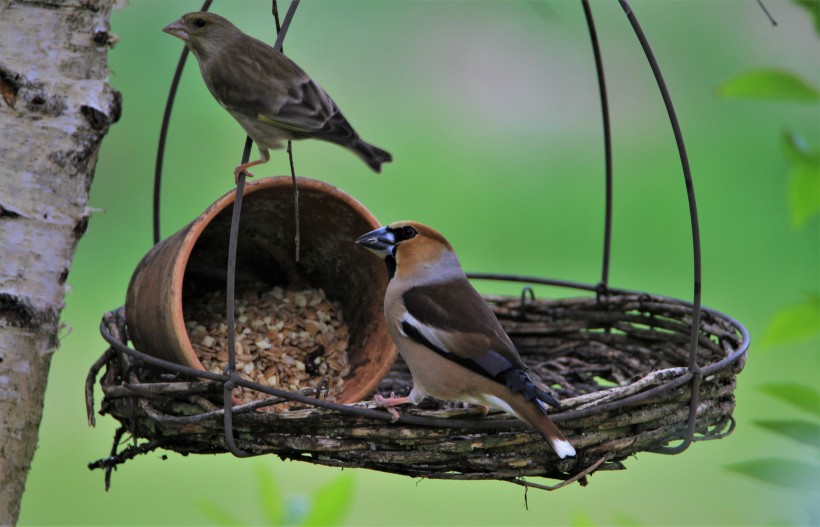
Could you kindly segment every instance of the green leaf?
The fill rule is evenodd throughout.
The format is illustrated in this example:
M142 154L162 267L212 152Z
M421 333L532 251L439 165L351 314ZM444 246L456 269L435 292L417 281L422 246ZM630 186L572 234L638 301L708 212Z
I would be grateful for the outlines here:
M763 458L759 459L725 465L724 468L732 472L753 478L757 480L777 486L814 491L820 488L820 466L800 461L783 458Z
M613 387L618 386L618 383L609 380L599 376L597 376L593 377L593 379L598 386L605 387Z
M762 346L771 346L791 343L820 334L820 294L812 291L804 301L782 309L773 317L765 331L761 341Z
M790 162L788 189L792 226L796 228L801 227L814 215L820 213L820 149L811 150L798 134L785 132L783 136L783 147Z
M300 525L305 526L326 526L341 525L350 510L353 500L354 476L349 472L344 472L317 489L312 496L311 508Z
M279 490L278 486L267 465L256 465L255 468L260 504L265 521L267 525L275 526L284 524L284 509L283 498Z
M212 502L203 502L198 503L198 509L212 524L224 526L231 526L246 525L243 521L239 519Z
M752 420L756 425L773 432L787 437L799 443L808 445L816 448L820 448L820 423L798 420Z
M815 31L820 35L820 1L816 0L795 0L795 2L798 6L802 7L807 10L812 17L814 22L815 27Z
M800 410L811 413L817 417L820 417L820 392L815 388L795 383L770 383L757 386L757 388L771 396L784 402Z
M799 77L789 72L772 68L764 68L744 72L724 82L718 86L718 94L726 98L743 98L811 102L820 101L820 91Z

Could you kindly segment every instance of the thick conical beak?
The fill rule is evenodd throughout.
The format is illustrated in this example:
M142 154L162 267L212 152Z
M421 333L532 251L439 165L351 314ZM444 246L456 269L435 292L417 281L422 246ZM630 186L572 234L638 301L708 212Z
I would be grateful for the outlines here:
M389 231L387 227L383 227L367 233L358 238L355 243L363 247L380 256L385 257L392 255L395 244L395 237L393 233Z
M187 42L190 37L181 18L180 19L164 27L162 31L178 38L182 40Z

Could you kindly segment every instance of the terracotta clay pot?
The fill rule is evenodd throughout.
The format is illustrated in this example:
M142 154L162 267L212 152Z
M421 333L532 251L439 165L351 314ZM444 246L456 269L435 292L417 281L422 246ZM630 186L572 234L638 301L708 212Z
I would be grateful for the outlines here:
M365 399L389 370L396 356L396 350L386 328L382 313L387 274L382 261L352 243L359 235L381 226L375 217L358 201L333 186L316 180L299 178L301 245L300 263L294 263L294 235L293 190L290 176L255 180L246 184L241 214L237 254L236 293L238 298L246 284L259 281L284 287L298 282L305 286L323 288L329 298L340 302L350 333L348 352L351 368L337 401L344 404ZM234 191L230 191L215 202L190 224L152 248L137 266L129 285L125 307L128 330L136 349L163 359L199 369L203 369L188 338L184 308L192 296L225 288L228 246Z

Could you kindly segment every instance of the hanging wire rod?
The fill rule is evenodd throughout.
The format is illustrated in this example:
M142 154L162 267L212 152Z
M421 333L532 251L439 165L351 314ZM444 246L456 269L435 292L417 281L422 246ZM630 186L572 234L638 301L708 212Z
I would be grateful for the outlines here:
M682 167L688 199L693 246L694 280L692 325L690 343L689 370L693 376L693 383L686 437L682 443L674 447L665 447L655 451L658 453L675 454L682 452L688 448L693 439L699 398L698 391L703 374L697 362L697 344L701 313L701 290L702 284L701 247L698 214L694 188L689 162L680 126L667 86L653 52L632 8L626 0L619 1L640 43L656 79L673 131Z
M588 0L581 0L588 28L595 61L597 78L601 104L601 110L603 125L605 164L605 225L602 269L600 286L601 292L605 294L608 290L611 246L613 192L611 131L608 98L603 63L597 34L590 5Z
M232 391L234 387L241 385L242 379L236 370L235 333L235 282L238 234L246 174L244 171L238 175L230 229L227 270L226 299L226 309L228 360L225 370L228 380L223 387L224 427L225 442L229 450L237 457L249 457L255 454L239 449L236 445L233 432ZM292 0L281 28L277 27L277 37L274 45L275 49L281 49L285 37L300 0ZM253 141L250 136L246 136L241 162L242 165L248 162ZM276 8L276 0L274 0L274 15L278 12Z
M274 8L273 12L277 26L277 36L273 48L282 52L283 46L283 42L296 10L301 0L292 0L284 19L280 28L278 24L278 10L276 7L276 0L274 0Z
M187 46L183 47L173 78L166 103L160 133L155 168L154 186L153 195L153 244L157 244L160 240L160 196L164 156L168 130L172 110L184 66L190 52ZM213 0L206 0L199 11L208 11Z
M299 264L301 251L300 218L300 199L299 188L295 173L292 145L292 141L288 139L286 150L288 155L293 187L294 209L294 244L295 262ZM278 4L277 0L272 0L272 11L275 21L277 33L277 38L274 44L274 49L278 50L284 53L283 42L285 32L281 30L282 26L279 19ZM285 23L289 26L296 8L300 0L293 0L286 15Z

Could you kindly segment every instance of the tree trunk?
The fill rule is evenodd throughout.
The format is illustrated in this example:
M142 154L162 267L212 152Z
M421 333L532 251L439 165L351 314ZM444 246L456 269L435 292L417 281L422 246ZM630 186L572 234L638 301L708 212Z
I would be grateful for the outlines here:
M108 86L107 50L115 38L109 34L109 16L114 0L0 0L0 525L16 524L25 483L36 445L51 356L58 343L59 318L64 304L65 284L78 240L86 229L90 212L87 201L100 143L110 124L118 119L120 112L120 95Z

